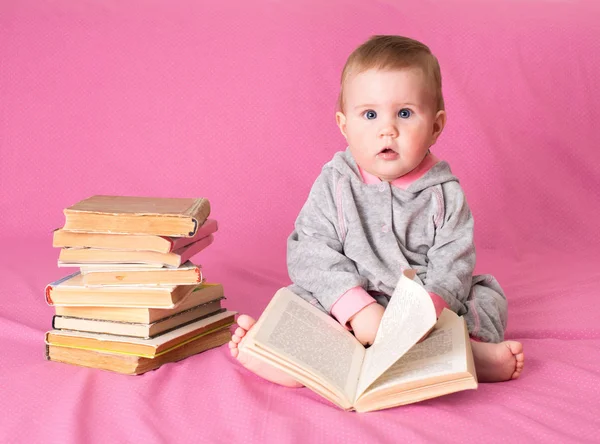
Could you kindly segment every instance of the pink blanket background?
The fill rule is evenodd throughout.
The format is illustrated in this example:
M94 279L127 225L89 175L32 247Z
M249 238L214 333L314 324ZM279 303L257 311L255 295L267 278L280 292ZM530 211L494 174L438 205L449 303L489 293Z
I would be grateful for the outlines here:
M0 2L0 394L0 442L415 442L473 442L509 440L513 442L597 442L600 425L600 332L598 248L600 244L600 160L598 71L600 67L600 8L598 2L560 1L487 2L460 0L442 2L376 1L218 1L65 1L4 0ZM195 258L209 280L224 283L228 308L258 316L276 289L289 283L285 260L286 237L321 166L346 145L333 120L341 68L350 51L372 34L402 34L425 41L440 60L449 122L433 153L448 161L461 180L476 220L477 272L495 274L509 298L509 336L525 343L527 360L523 378L400 408L363 415L342 412L307 389L290 390L262 381L235 363L225 346L136 378L44 361L44 338L54 311L44 303L43 286L69 272L56 267L57 251L51 247L51 231L64 223L62 209L92 194L112 194L209 198L220 225L214 244Z

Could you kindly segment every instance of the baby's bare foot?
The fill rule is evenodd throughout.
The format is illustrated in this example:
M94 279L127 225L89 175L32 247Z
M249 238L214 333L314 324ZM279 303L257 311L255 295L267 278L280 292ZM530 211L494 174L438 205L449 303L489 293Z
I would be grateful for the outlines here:
M229 346L231 355L239 361L244 367L263 378L277 384L289 387L303 387L303 384L298 382L287 374L278 369L267 364L249 355L240 346L247 332L256 322L256 320L246 315L240 315L237 320L238 327L233 334Z
M472 341L471 342L477 375L479 382L496 382L505 381L518 378L523 370L524 364L524 359L523 346L520 342L512 341L505 341L501 343L487 343Z

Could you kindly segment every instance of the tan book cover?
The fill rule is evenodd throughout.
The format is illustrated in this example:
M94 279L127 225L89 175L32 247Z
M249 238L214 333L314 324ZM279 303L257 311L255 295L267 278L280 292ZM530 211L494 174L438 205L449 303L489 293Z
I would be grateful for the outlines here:
M75 248L91 248L113 250L138 251L153 251L159 253L169 253L179 249L188 245L218 231L218 224L216 220L212 219L207 219L197 231L194 237L176 237L152 235L151 234L143 235L122 234L114 233L97 233L68 231L62 228L56 229L53 233L53 246L60 248L66 247Z
M149 268L145 267L131 268L122 268L114 264L112 268L92 268L80 267L84 285L92 287L122 285L187 285L198 284L202 282L202 271L200 266L188 261L177 268Z
M93 350L70 348L52 345L46 345L46 359L52 361L115 372L130 375L138 375L158 368L167 363L179 361L210 349L218 347L228 342L232 338L228 326L221 329L207 334L169 351L154 358L149 358L128 354L101 352Z
M161 236L186 237L193 237L210 214L210 204L207 198L167 198L149 197L96 195L85 199L65 209L64 208L65 220L64 230L84 232L133 234L147 234Z
M211 245L215 237L211 234L203 238L170 253L160 253L152 251L131 251L113 250L89 248L63 248L60 250L58 263L58 267L82 267L94 264L141 264L153 266L162 266L176 268L187 261L192 257Z
M403 274L384 314L373 345L366 349L353 335L331 317L285 288L278 291L253 328L249 331L240 345L240 350L284 371L309 388L343 409L363 412L383 409L415 402L464 390L477 388L477 381L467 328L464 319L445 308L437 321L433 302L423 287Z
M117 321L111 321L99 319L71 317L54 315L52 325L53 329L79 331L84 332L136 337L147 339L163 334L169 331L187 324L218 313L226 310L221 307L221 298L220 299L196 306L150 323L140 323Z
M160 286L155 285L143 286L135 285L91 287L85 286L80 272L79 271L47 285L45 290L46 302L50 305L95 306L118 307L173 308L180 301L197 287L196 285Z
M226 311L180 327L158 336L150 339L137 338L105 334L81 332L66 330L52 330L47 332L45 338L46 344L65 347L95 350L101 352L131 354L149 358L153 358L207 334L233 324L235 312Z
M152 323L199 305L224 297L224 290L222 285L217 283L202 283L194 288L191 292L172 308L166 309L161 308L139 307L117 307L95 306L54 306L56 315L68 317L97 319L111 321L116 321L138 323Z

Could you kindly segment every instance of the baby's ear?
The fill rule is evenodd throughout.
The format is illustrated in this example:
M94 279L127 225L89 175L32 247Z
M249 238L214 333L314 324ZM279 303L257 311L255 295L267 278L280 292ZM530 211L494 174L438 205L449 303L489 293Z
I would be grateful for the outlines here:
M431 145L435 144L435 143L442 132L445 126L447 118L446 112L443 110L439 110L436 114L433 125L432 134L432 140Z
M345 138L347 138L346 129L346 116L341 112L336 112L336 122L342 134Z

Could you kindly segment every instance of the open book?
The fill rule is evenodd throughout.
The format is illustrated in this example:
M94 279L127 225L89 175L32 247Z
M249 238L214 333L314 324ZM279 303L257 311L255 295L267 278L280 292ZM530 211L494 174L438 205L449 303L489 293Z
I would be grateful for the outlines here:
M373 345L366 349L352 334L331 317L285 288L280 289L240 345L241 350L287 373L310 389L344 409L361 412L378 410L415 402L463 390L478 388L468 332L464 319L445 308L437 321L434 307L430 297L423 287L412 279L412 271L401 277L386 309Z

